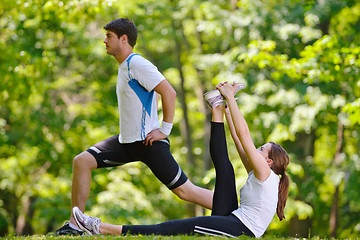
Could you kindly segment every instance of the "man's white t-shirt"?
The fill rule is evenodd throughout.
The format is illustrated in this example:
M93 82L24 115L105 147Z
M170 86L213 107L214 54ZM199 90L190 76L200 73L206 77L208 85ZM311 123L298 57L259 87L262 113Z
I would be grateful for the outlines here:
M278 197L279 176L272 171L270 175L266 181L262 182L255 177L253 171L250 171L246 182L240 190L240 207L232 212L235 216L239 218L248 229L252 231L257 238L261 237L271 222L276 212L277 207Z
M141 56L137 54L131 53L119 66L116 90L118 102L119 114L119 125L120 129L119 140L120 143L130 143L144 140L146 135L151 131L160 127L157 112L156 95L153 89L165 78L152 63Z

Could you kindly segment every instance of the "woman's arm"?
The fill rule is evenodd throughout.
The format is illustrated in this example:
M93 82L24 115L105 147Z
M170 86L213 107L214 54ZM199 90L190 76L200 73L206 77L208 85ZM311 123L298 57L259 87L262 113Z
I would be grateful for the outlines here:
M229 127L232 138L235 144L240 157L242 161L244 166L248 173L253 169L247 158L246 154L238 137L236 134L236 132L231 116L230 111L227 109L226 108L225 113L226 119Z
M234 97L234 92L236 87L236 83L233 86L228 83L224 83L226 84L221 84L217 86L218 89L226 99L227 101L233 123L235 130L235 132L240 141L249 162L249 164L254 171L255 177L261 181L265 181L269 176L271 171L269 165L261 154L257 151L251 138L249 129L247 124L245 120L238 107Z

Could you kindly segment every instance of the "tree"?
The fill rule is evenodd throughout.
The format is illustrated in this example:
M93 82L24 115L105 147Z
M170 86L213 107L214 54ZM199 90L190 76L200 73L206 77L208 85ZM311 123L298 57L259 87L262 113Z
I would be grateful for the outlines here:
M274 220L267 232L287 236L328 235L342 237L357 236L360 210L358 187L360 176L359 151L360 96L359 79L359 3L353 0L339 1L274 1L171 0L97 1L56 0L14 1L5 0L0 3L1 28L0 39L0 71L2 78L0 86L0 235L16 232L20 234L44 233L53 230L69 217L72 160L75 155L98 141L119 132L115 92L117 70L115 61L106 54L101 42L104 37L103 25L117 17L128 17L134 20L138 28L139 38L135 50L152 61L178 91L178 99L173 130L170 139L174 156L191 179L198 184L212 188L215 178L208 150L210 114L201 95L223 80L246 82L248 87L238 95L239 106L248 122L255 144L261 144L271 140L281 143L292 157L288 175L292 178L285 223ZM146 167L140 164L133 164L110 171L103 169L94 174L91 194L88 203L90 213L101 217L104 221L128 223L153 223L165 220L203 214L177 199L155 179ZM228 139L229 155L233 162L239 188L246 179L246 174L238 159L235 147Z

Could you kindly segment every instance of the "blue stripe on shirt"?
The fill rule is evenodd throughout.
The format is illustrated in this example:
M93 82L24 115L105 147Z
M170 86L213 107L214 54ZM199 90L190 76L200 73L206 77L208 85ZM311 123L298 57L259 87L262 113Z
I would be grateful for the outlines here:
M154 90L153 90L150 92L145 89L136 79L131 78L130 73L130 61L132 57L140 54L133 54L127 59L128 73L130 81L128 83L129 85L134 91L138 97L149 116L151 116L152 101L153 99L154 94Z

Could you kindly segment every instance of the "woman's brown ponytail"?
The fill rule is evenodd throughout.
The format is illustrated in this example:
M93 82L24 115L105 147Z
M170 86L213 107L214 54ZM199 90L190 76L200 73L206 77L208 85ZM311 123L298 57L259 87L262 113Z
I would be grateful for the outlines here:
M285 172L284 172L281 177L279 185L278 199L277 210L277 214L281 222L285 217L284 214L284 210L286 203L288 195L289 189L289 179Z
M276 174L281 175L280 181L279 184L278 201L277 208L277 214L281 222L285 217L284 212L284 210L286 203L289 190L289 178L285 172L288 164L289 164L289 158L287 152L278 144L271 142L270 142L272 147L269 153L269 158L273 160L273 163L271 168Z

